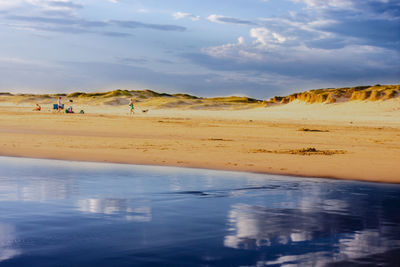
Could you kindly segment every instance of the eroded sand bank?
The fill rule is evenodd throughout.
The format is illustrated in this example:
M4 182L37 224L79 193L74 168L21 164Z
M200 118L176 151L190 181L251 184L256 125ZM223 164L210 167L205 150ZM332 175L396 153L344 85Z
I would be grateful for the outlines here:
M41 112L33 112L31 106L16 106L11 103L2 103L0 107L0 155L90 161L177 166L293 175L317 177L326 177L383 182L400 182L400 105L399 98L387 101L370 103L356 102L330 105L293 103L281 107L231 111L205 110L190 111L186 110L151 110L143 114L138 106L137 113L133 118L128 117L126 106L84 106L86 114L54 114L45 106Z

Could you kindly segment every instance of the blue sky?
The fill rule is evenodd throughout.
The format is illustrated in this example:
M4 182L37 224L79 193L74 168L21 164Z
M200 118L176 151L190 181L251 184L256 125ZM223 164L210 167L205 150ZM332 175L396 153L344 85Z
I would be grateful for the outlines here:
M374 84L400 84L400 0L221 0L217 1L173 0L0 0L0 91L19 92L51 92L100 91L116 89L149 89L165 92L185 92L201 96L242 95L263 98L314 88L335 87Z

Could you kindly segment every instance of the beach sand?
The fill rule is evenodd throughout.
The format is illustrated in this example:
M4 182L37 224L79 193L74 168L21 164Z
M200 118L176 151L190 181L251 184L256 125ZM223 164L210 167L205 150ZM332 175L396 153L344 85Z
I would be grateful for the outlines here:
M130 118L127 105L120 106L100 105L78 107L85 110L86 114L55 114L50 111L50 105L44 106L42 111L34 113L32 104L17 105L6 102L0 103L0 156L9 156L136 164L175 166L302 176L309 177L323 177L381 182L400 183L400 98L384 101L368 102L358 101L330 104L305 104L297 101L281 106L240 110L205 110L151 109L146 113L140 112L140 104L135 115Z

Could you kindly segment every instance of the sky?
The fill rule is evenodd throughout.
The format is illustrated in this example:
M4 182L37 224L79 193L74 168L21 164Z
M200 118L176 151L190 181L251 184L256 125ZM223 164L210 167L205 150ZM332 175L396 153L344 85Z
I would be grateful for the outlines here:
M43 93L53 93L83 91L89 92L122 89L134 90L149 89L161 92L194 94L200 96L216 96L239 95L262 98L288 94L309 89L381 84L400 84L400 0L201 0L0 0L0 91L6 92Z

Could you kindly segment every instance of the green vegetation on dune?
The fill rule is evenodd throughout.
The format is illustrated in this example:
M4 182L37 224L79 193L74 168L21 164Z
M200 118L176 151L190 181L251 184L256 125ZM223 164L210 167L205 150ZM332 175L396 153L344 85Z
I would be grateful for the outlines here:
M252 99L254 98L243 97L231 96L229 97L222 97L208 98L208 100L218 102L228 102L243 103L247 103L245 104L252 103L258 103L262 100Z
M200 98L192 95L186 94L174 94L171 96L176 97L188 99L198 99Z
M113 91L94 93L75 92L66 96L69 98L76 99L82 102L90 102L98 104L115 105L124 105L128 103L129 99L134 99L134 101L144 106L149 106L159 108L209 109L217 109L221 108L225 109L250 108L260 106L263 101L251 98L234 96L224 97L203 98L188 94L182 93L172 94L160 93L150 90L122 90L118 89Z
M8 92L0 92L0 96L12 96L14 95Z
M164 93L158 93L151 90L124 90L118 89L118 90L103 92L86 93L82 92L75 92L67 95L67 97L94 98L102 98L121 97L130 97L145 98L158 97L162 96L171 97L172 95Z

